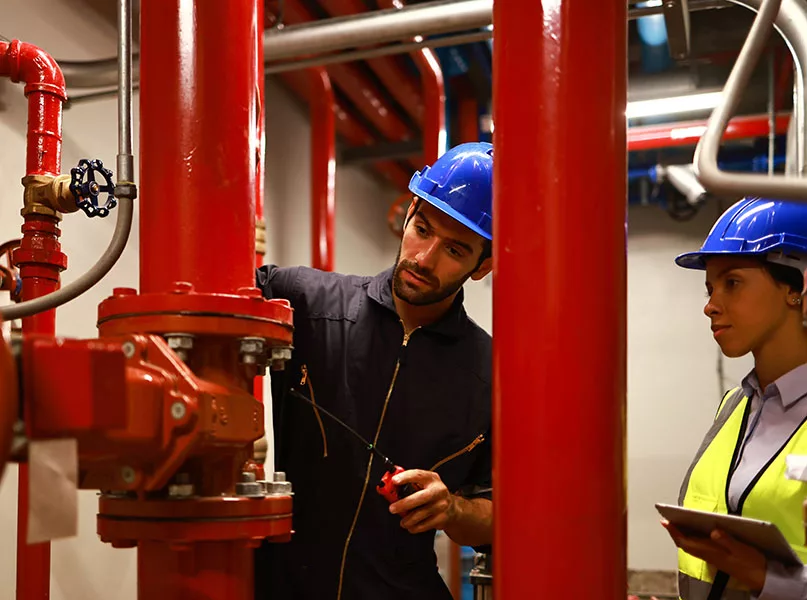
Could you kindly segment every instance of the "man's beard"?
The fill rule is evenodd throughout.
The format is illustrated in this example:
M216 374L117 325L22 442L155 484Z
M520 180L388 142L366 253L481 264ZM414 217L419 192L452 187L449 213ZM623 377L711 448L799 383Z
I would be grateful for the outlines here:
M401 260L399 251L393 276L393 291L396 296L407 303L414 306L425 306L438 303L448 298L460 290L471 274L442 286L437 278L428 270L422 268L413 261ZM431 287L423 292L413 288L403 279L402 275L405 269L424 279Z

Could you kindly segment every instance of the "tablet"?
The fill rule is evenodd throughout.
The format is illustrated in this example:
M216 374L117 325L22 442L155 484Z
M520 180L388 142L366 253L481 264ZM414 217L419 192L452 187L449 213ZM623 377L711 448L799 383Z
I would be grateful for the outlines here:
M768 557L788 566L802 566L801 561L778 528L773 523L742 517L689 509L674 505L656 504L656 508L661 515L684 533L706 537L715 529L723 531L742 542L754 547Z

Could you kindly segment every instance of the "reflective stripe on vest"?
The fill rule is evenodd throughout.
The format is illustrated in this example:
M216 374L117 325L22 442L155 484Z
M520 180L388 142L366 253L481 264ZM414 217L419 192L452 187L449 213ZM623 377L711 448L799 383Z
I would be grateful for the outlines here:
M679 502L683 507L728 515L728 489L729 475L741 437L745 431L751 404L738 387L724 398L714 423L707 434L682 485ZM791 454L807 455L807 427L803 421L800 426L754 480L740 499L740 512L742 516L768 521L776 524L803 562L807 562L807 549L802 519L802 508L807 495L807 483L785 479L786 457ZM706 600L716 571L705 562L686 553L679 549L679 595L684 600ZM730 579L723 599L748 600L751 594L736 580Z

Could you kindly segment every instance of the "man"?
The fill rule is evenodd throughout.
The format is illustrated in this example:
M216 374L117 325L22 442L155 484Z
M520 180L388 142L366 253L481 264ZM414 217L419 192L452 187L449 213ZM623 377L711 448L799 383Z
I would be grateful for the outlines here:
M294 485L294 535L290 544L264 545L256 555L256 596L261 599L350 600L450 600L450 595L437 570L433 548L435 530L444 530L457 544L479 546L492 543L491 458L491 339L464 312L462 286L470 278L478 281L491 271L492 145L474 142L456 147L412 178L409 188L414 193L395 266L375 277L348 276L302 268L261 267L257 282L267 298L288 298L294 309L294 355L282 375L274 377L276 464ZM390 505L375 489L388 468L355 437L318 410L320 406L339 417L406 471L395 476L395 485L412 484L416 492ZM299 392L307 396L315 407L294 396Z

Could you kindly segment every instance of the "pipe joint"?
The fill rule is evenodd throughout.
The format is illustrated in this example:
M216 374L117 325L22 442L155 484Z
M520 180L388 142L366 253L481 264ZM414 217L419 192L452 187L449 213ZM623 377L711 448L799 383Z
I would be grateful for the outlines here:
M36 214L52 216L61 221L61 213L72 213L78 210L75 197L70 189L70 175L56 175L41 174L39 175L28 175L22 178L22 183L24 187L22 215Z

